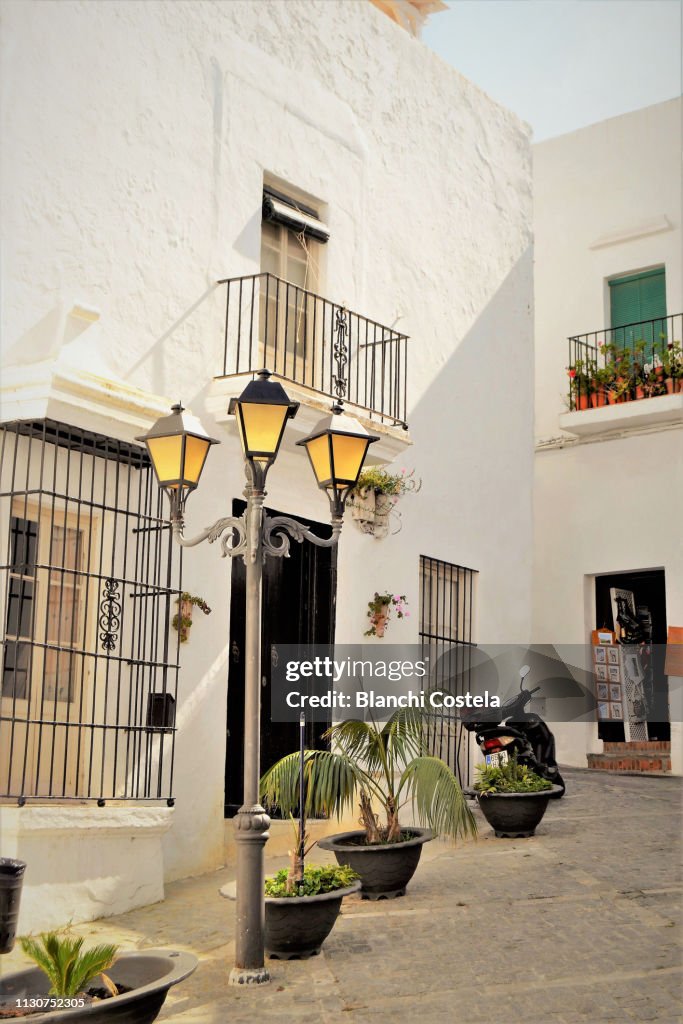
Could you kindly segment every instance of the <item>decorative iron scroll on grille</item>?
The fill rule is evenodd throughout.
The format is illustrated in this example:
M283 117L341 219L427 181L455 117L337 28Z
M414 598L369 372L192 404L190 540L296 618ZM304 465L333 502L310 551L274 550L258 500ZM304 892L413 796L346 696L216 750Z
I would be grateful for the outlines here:
M334 386L338 399L346 398L347 389L346 372L346 365L348 361L348 350L346 340L348 329L346 310L340 306L336 311L334 355L337 366L334 378Z
M99 619L101 648L109 653L115 650L118 639L118 634L120 627L120 617L121 611L120 596L118 592L120 581L110 578L104 581L103 596L100 605L100 615Z

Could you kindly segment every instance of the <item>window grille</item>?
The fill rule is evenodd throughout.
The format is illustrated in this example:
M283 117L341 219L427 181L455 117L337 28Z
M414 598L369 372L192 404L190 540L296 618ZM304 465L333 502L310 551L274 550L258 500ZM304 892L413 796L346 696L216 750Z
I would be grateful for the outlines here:
M181 589L181 560L163 517L161 498L146 452L140 447L49 420L5 424L0 427L0 622L3 628L0 685L0 797L28 800L165 800L172 804L179 637L170 627Z
M456 696L464 694L469 688L473 642L473 622L477 571L427 556L420 556L420 576L419 635L423 651L429 650L431 670L430 687ZM432 754L447 762L456 774L462 785L470 785L470 772L468 750L468 734L459 723L455 709L443 708L429 715L427 729L427 741Z

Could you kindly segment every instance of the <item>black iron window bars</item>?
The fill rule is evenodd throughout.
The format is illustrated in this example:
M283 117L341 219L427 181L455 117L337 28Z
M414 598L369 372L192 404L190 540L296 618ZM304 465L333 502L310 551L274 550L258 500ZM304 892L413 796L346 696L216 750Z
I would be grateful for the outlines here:
M419 637L424 652L429 651L431 674L428 684L430 689L439 689L454 696L463 695L469 688L473 642L473 611L475 599L475 570L427 556L420 556L420 580ZM442 709L427 714L427 742L431 753L445 761L455 773L462 786L469 785L470 777L468 734L459 721L455 710Z
M5 423L0 431L0 621L3 627L0 696L0 797L26 800L164 800L173 803L173 771L178 673L178 638L170 626L181 590L181 553L173 546L148 458L143 448L53 421Z

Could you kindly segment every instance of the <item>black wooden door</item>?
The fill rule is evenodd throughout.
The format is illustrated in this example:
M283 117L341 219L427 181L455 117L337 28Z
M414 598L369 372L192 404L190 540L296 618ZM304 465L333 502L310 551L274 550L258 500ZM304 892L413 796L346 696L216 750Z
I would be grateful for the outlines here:
M287 754L298 750L298 724L271 721L271 669L278 656L278 644L330 644L334 637L336 582L336 549L320 548L304 540L301 544L292 541L289 558L267 557L264 563L261 668L261 772ZM245 565L240 557L232 562L229 671L228 680L226 764L225 769L225 817L232 817L242 804L243 770ZM322 748L325 744L321 737L328 725L321 723L308 723L306 741L309 748ZM329 526L295 517L320 536L330 537ZM235 500L232 514L238 516L244 512L245 502ZM269 515L281 514L269 509Z

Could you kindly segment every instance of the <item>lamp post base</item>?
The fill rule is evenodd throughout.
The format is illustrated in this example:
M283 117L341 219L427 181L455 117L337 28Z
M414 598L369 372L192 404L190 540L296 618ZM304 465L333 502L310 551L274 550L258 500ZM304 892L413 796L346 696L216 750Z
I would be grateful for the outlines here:
M270 974L266 967L258 968L245 968L233 967L230 972L229 979L230 986L247 985L258 985L266 983L270 981Z

